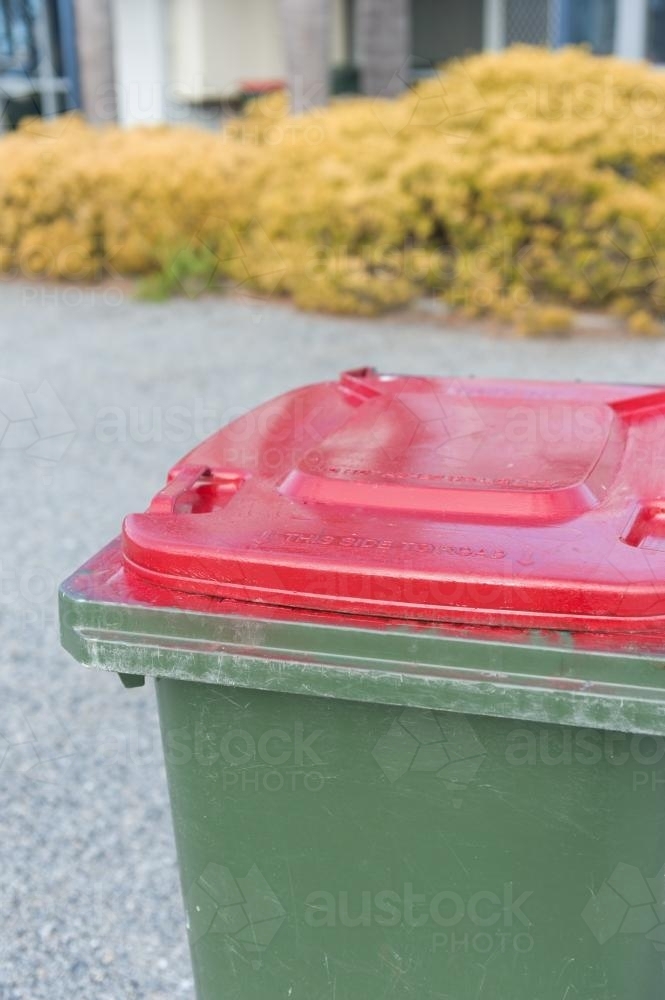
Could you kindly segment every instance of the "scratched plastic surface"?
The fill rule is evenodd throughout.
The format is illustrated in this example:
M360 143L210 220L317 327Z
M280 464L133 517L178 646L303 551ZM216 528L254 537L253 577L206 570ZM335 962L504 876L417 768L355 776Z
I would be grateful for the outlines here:
M157 495L146 513L129 515L122 531L126 569L175 590L282 606L436 621L583 630L659 633L665 626L665 391L659 387L446 379L383 375L364 369L342 375L339 381L304 387L267 403L214 434L172 469L167 487Z

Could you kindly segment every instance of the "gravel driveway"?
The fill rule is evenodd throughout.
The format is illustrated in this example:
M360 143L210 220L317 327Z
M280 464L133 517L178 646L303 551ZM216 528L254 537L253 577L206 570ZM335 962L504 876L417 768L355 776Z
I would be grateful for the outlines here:
M126 692L115 677L84 670L59 649L56 624L57 582L117 532L124 512L142 509L161 483L166 468L205 434L238 412L300 383L329 378L342 369L368 363L389 371L665 382L665 341L604 340L597 335L573 341L502 340L472 329L446 328L443 320L410 318L370 322L306 316L283 306L262 306L221 299L151 305L133 302L119 289L80 291L0 284L1 375L0 398L2 445L0 600L3 657L0 669L0 996L5 1000L191 1000L193 994L153 699L150 687Z

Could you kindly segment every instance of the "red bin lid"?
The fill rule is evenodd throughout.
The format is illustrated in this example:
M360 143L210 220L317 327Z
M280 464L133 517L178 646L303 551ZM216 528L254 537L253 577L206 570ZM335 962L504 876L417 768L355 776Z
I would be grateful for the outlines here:
M384 375L365 369L344 374L340 380L297 389L257 408L208 438L170 471L168 484L154 499L147 512L128 516L122 529L125 568L175 590L291 607L435 621L531 626L569 630L661 631L665 624L665 388L616 385L481 380Z

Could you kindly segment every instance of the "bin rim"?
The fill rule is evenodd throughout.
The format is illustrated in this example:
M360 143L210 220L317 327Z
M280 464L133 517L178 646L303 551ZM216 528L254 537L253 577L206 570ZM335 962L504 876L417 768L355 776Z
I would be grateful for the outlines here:
M62 583L59 594L61 641L67 652L84 665L137 678L144 676L330 698L641 734L665 735L665 651L660 637L627 637L619 650L616 635L422 623L261 606L175 593L129 577L123 567L120 540L116 539Z

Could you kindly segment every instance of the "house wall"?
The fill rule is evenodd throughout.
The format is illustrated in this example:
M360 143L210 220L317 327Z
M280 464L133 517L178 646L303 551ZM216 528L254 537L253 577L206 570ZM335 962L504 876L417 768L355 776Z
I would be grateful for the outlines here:
M241 82L251 80L285 79L286 63L280 28L277 0L172 0L169 31L171 56L170 78L175 97L191 102L229 97L237 93Z
M286 79L287 72L286 57L278 0L171 0L169 23L170 83L175 99L193 103L227 98L237 94L241 83L250 80ZM347 61L347 21L345 0L333 0L330 19L331 59L333 65Z
M166 103L168 91L167 60L166 9L162 0L113 0L112 11L114 64L116 85L116 97L118 120L125 125L160 123L166 118Z

